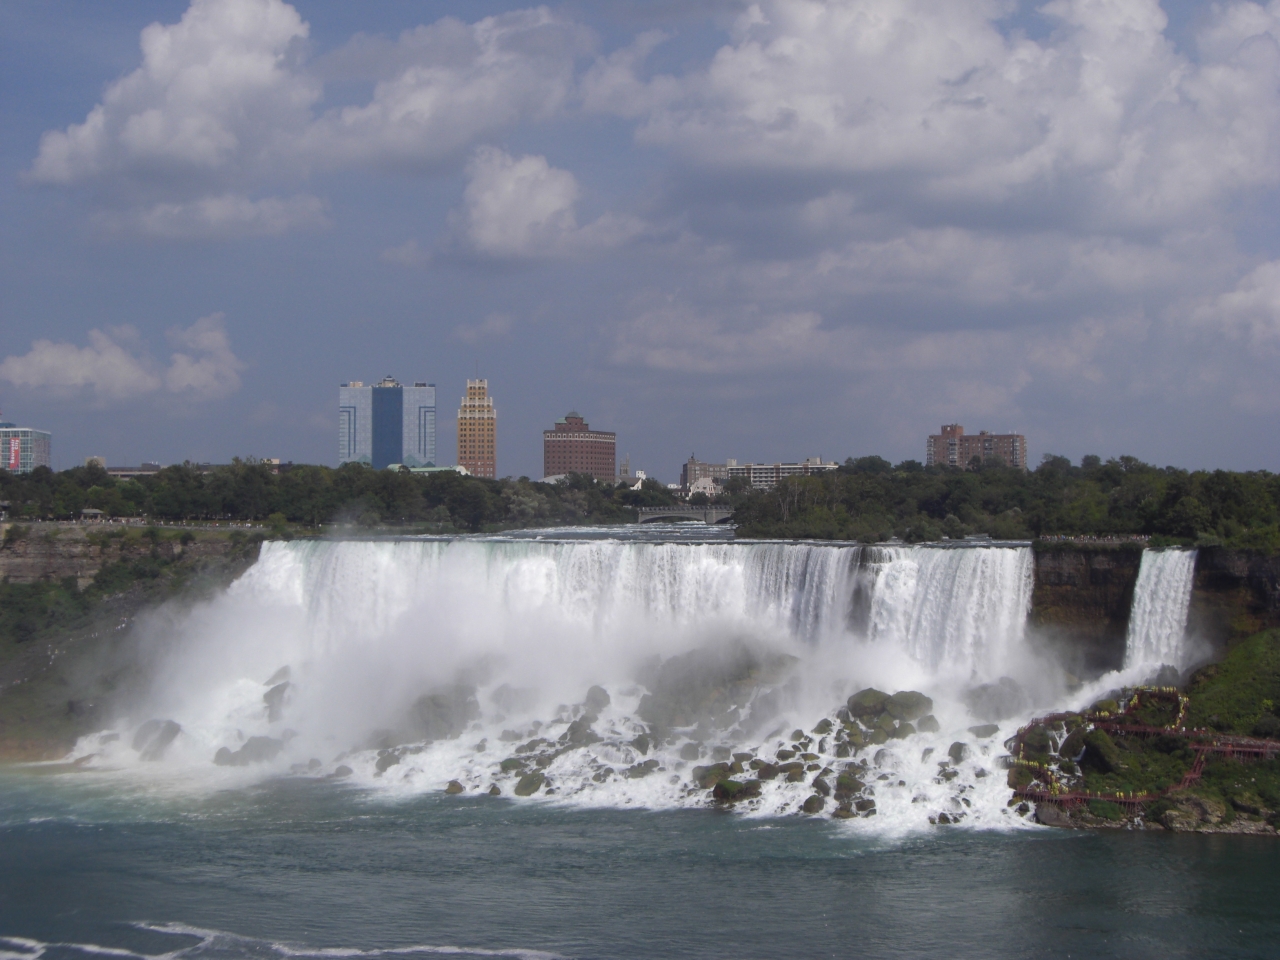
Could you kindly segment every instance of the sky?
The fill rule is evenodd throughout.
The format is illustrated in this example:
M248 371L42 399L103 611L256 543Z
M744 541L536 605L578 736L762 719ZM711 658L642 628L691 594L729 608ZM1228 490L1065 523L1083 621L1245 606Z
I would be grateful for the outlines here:
M538 6L493 2L134 0L128 3L9 0L0 7L0 406L6 420L53 431L55 468L100 455L113 464L229 461L234 455L336 464L338 384L392 377L437 384L439 461L454 462L456 409L468 377L487 377L498 410L498 475L541 476L541 432L571 409L618 436L619 458L671 482L686 458L767 462L869 455L924 460L925 437L945 423L1026 435L1031 456L1132 455L1163 466L1280 470L1280 2L929 0L597 0Z

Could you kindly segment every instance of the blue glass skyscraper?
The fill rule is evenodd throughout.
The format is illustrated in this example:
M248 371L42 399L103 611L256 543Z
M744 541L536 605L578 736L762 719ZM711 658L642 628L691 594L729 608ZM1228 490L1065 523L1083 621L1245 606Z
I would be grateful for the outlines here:
M404 386L389 376L378 384L367 386L357 380L341 386L339 401L339 463L361 462L380 470L394 463L412 467L436 465L435 385L416 381L411 387Z

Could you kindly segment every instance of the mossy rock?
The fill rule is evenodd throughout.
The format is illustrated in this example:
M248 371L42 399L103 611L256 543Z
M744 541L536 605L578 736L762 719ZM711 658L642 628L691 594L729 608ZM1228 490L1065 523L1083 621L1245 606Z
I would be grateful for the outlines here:
M1022 737L1023 755L1025 759L1041 762L1047 761L1052 747L1052 738L1047 728L1043 724L1029 728Z
M660 763L655 759L650 759L633 765L625 771L624 776L629 779L638 779L647 776L658 769Z
M842 773L836 778L835 795L837 799L848 799L860 793L865 787L865 783L857 778L847 773Z
M815 794L807 798L802 805L802 810L805 814L814 815L821 813L825 806L825 798L819 795Z
M920 718L916 725L920 733L935 733L940 732L940 725L937 719L931 714L927 714Z
M1007 780L1009 788L1015 790L1024 789L1030 785L1035 778L1034 774L1031 769L1025 766L1020 765L1010 768Z
M1077 728L1070 733L1060 745L1058 752L1061 757L1074 760L1080 756L1085 747L1086 731L1082 728Z
M840 804L833 812L833 817L837 819L849 819L854 817L855 815L851 804Z
M968 730L976 739L987 739L996 735L1000 729L998 724L990 723L992 724L984 724L970 727Z
M712 792L713 799L721 803L733 803L760 796L762 788L760 781L739 781L729 779L716 782Z
M444 792L449 795L456 795L464 792L464 787L458 780L451 780L447 785Z
M780 773L779 768L775 765L763 762L757 768L757 778L763 781L775 779Z
M1118 773L1126 769L1126 765L1116 744L1104 730L1095 728L1083 737L1085 752L1080 765L1087 770L1092 770L1102 773Z
M701 744L694 742L688 742L682 746L679 753L680 759L687 761L694 761L700 758L702 751Z
M876 728L870 735L868 742L873 745L883 745L889 740L888 733L882 729Z
M795 772L803 772L805 764L801 761L795 760L776 765L779 773L788 774Z
M832 721L829 719L823 719L813 728L812 732L820 736L828 734L832 731L833 727Z
M859 718L876 716L883 712L885 704L890 695L874 688L867 688L851 696L847 702L847 708L850 715Z
M904 720L894 729L890 735L894 739L905 739L916 734L916 727L911 723Z
M899 691L887 699L885 703L885 710L896 719L902 721L914 721L927 714L932 710L933 702L930 698L916 691Z
M729 763L719 763L708 766L698 766L693 768L691 775L694 782L704 789L711 789L719 780L729 779L732 774Z
M788 761L795 756L797 751L789 749L780 749L776 752L776 756L779 761Z
M960 741L957 741L952 743L948 749L948 755L953 763L958 764L967 759L971 752L968 744Z
M1105 699L1095 702L1090 708L1090 712L1097 713L1101 713L1113 715L1119 713L1120 708L1118 701L1111 699Z
M511 773L521 771L524 769L526 761L519 758L506 758L500 762L500 768L503 773Z
M515 796L526 797L531 796L540 790L543 786L545 782L545 776L539 771L534 771L521 777L514 789Z

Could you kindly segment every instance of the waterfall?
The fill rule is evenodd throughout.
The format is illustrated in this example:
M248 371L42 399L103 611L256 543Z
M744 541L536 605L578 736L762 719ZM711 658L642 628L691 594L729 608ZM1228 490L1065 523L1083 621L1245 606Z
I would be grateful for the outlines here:
M1134 591L1126 642L1125 668L1156 667L1168 664L1180 669L1187 667L1186 630L1188 611L1192 590L1197 552L1193 550L1170 549L1158 550L1144 550Z
M546 795L567 803L651 807L704 805L708 792L692 782L697 765L746 757L777 757L797 731L839 731L838 707L863 687L919 691L933 703L920 728L890 726L858 760L882 828L905 828L943 811L978 822L1006 822L1008 791L995 761L1018 718L1003 712L1008 729L998 734L987 711L970 713L975 688L1015 689L1024 702L1050 703L1063 690L1055 667L1039 660L1024 636L1033 580L1033 556L1026 546L869 546L768 541L646 542L617 531L598 531L593 539L513 537L264 543L258 562L223 595L178 618L154 621L154 687L111 738L84 741L96 763L150 777L189 777L213 789L269 774L344 775L372 790L400 793L458 787L510 796L523 774L543 776ZM777 777L747 806L758 814L794 812L814 791L809 781L847 766L836 737L815 733L788 747L807 758L804 782ZM142 762L133 731L159 717L182 727L160 764ZM233 764L214 767L215 753Z

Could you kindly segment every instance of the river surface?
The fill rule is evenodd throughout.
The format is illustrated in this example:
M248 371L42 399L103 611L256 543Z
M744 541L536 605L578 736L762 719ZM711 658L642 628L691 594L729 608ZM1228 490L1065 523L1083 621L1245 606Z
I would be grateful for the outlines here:
M11 770L0 777L0 931L0 957L66 960L122 954L192 958L326 956L352 952L548 954L574 958L1275 957L1280 949L1280 849L1269 839L1033 829L1004 833L941 828L890 840L869 836L834 821L781 818L767 822L711 811L587 810L493 798L425 796L391 802L357 788L316 781L281 780L182 803L158 797L123 800L81 775L42 776Z

